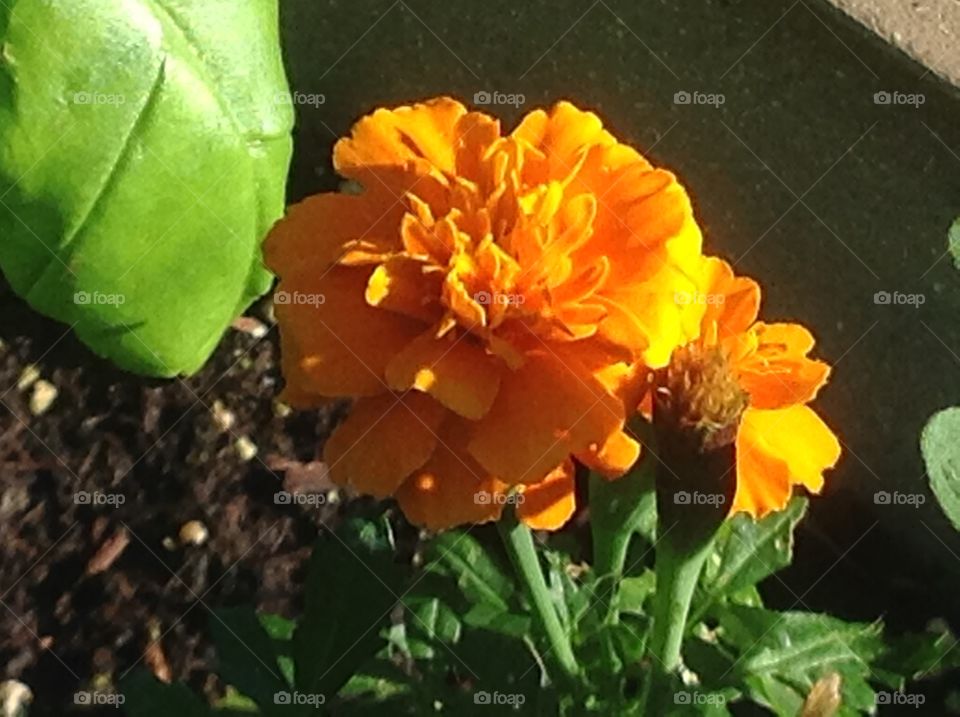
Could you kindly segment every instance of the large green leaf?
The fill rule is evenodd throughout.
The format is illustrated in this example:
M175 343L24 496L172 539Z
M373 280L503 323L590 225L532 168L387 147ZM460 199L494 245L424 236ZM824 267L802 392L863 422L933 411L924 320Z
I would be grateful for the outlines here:
M220 675L225 682L233 686L260 706L265 715L277 714L279 709L275 703L278 694L292 689L282 673L272 638L253 609L245 607L219 609L214 613L210 624L213 638L217 648Z
M7 0L0 22L3 50L0 66L0 267L14 289L39 311L70 324L92 349L131 370L164 377L199 369L232 319L270 285L259 252L261 238L283 211L285 179L291 153L292 108L284 100L287 87L279 49L277 0Z
M305 612L294 633L293 644L296 686L299 692L331 700L362 664L371 658L384 643L380 629L388 623L390 610L402 592L403 572L395 562L392 539L387 522L355 519L347 522L333 534L319 540L311 557L306 586Z
M168 685L161 682L145 670L136 670L120 682L125 699L123 713L129 717L169 717L174 714L180 717L212 717L213 711L185 685L181 684Z
M924 428L921 438L921 448L932 490L946 515L957 529L960 530L960 407L952 407L944 410L934 415Z

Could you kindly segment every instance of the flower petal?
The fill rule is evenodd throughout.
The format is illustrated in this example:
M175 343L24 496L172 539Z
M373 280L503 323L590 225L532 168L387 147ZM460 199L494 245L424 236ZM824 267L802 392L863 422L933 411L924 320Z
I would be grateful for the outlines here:
M411 523L437 531L465 524L480 523L498 519L504 504L496 499L501 485L480 466L466 448L469 426L463 421L449 420L441 434L439 443L430 460L405 481L395 495L404 514Z
M702 293L706 295L706 310L703 320L704 326L716 323L720 340L733 335L746 332L755 321L759 312L760 300L760 287L755 281L747 277L736 276L727 262L715 257L707 257L704 261L704 272Z
M776 409L811 401L826 382L830 373L830 365L805 357L814 345L814 340L808 329L796 324L770 324L758 323L751 329L757 340L756 350L737 364L741 385L750 395L752 406L763 409Z
M286 216L274 226L264 243L264 259L268 267L283 279L293 280L321 273L344 255L348 244L359 243L370 249L382 253L401 247L397 231L403 212L400 206L387 208L365 196L328 193L314 196L288 208Z
M408 476L429 461L437 448L437 435L447 411L431 398L423 394L412 392L403 395L387 394L357 400L348 417L338 426L325 445L323 458L328 464L332 480L341 485L348 485L363 493L382 498L393 494Z
M391 360L386 369L386 379L392 390L399 391L414 389L428 393L446 407L464 417L476 420L482 418L489 410L499 390L501 369L497 359L487 354L470 335L449 333L438 339L433 330L429 330L410 343Z
M437 322L442 317L443 311L439 301L443 278L441 272L427 272L429 264L419 260L401 256L393 256L377 266L370 278L365 293L366 302L373 306L403 314L430 324Z
M747 409L743 415L737 438L737 487L732 511L746 511L759 518L768 512L783 509L790 495L792 485L799 484L818 494L824 483L823 472L837 464L841 451L838 439L814 411L807 406L796 405L776 410Z
M537 530L558 530L572 517L576 506L575 495L575 467L572 461L567 458L540 482L524 486L522 493L522 500L518 501L517 510L518 517L531 528Z
M578 360L571 356L561 357L553 351L543 351L529 356L525 364L517 370L503 374L500 390L492 408L478 424L469 446L471 452L490 472L509 484L538 482L570 454L587 450L590 446L604 444L612 433L623 428L624 406L602 386Z
M283 372L289 387L288 397L323 396L355 396L374 395L388 390L383 378L386 367L392 357L424 330L421 322L369 306L363 298L370 273L369 269L336 266L311 281L282 279L277 289L288 297L287 303L276 303L275 309L280 328ZM317 297L315 303L300 303L299 298Z
M587 467L608 479L614 479L622 476L629 471L639 458L641 451L641 445L632 437L622 430L612 434L605 443L590 448L577 454L576 458Z

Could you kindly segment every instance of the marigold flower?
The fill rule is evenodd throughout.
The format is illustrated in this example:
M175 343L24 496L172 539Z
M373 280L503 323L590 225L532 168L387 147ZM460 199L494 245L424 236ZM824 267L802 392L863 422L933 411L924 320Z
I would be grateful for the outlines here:
M822 490L824 471L835 466L841 453L838 439L808 404L827 381L831 369L826 363L808 358L815 339L805 327L789 323L769 324L757 321L761 293L758 284L750 278L735 276L729 264L717 258L705 258L701 290L694 296L703 309L700 337L675 352L670 365L661 375L657 407L664 401L679 429L698 432L700 446L705 452L735 442L736 488L730 513L745 512L757 517L785 508L795 485L802 485L815 494Z
M376 497L395 496L410 521L436 529L498 518L508 490L522 491L519 515L536 528L559 528L573 512L573 458L615 477L635 463L640 447L625 431L625 382L644 366L665 367L673 350L698 334L698 312L674 301L675 292L695 290L702 240L686 193L671 173L657 168L604 130L598 117L566 103L529 113L512 133L502 137L498 121L446 97L413 106L378 110L361 120L334 149L335 170L362 186L362 194L320 194L292 207L266 241L266 262L280 277L277 306L287 401L298 407L314 407L328 397L355 397L353 410L324 446L333 480Z

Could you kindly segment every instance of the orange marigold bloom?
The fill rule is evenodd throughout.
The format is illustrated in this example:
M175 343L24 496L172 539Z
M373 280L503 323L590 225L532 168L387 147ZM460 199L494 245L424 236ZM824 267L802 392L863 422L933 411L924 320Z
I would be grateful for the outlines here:
M735 441L736 487L731 513L746 512L757 518L785 508L795 485L802 485L815 494L820 492L824 483L823 472L836 464L841 452L838 439L808 404L827 381L831 369L826 363L808 358L815 339L805 327L788 323L769 324L757 321L761 291L755 280L735 275L728 263L716 258L705 258L701 291L690 300L703 308L700 337L676 352L667 371L667 392L676 394L688 427L698 429L705 450Z
M498 518L509 489L523 491L520 517L538 528L559 528L574 511L572 456L612 477L624 473L638 457L639 445L625 433L624 382L642 366L663 367L674 349L697 335L699 315L673 300L675 292L695 289L702 240L686 193L671 173L654 167L635 150L616 141L596 116L566 103L529 113L512 133L502 137L498 121L446 97L413 106L378 110L361 120L333 150L336 171L363 186L361 194L321 194L292 207L266 241L266 262L280 277L277 299L287 400L296 407L314 407L328 397L356 397L352 411L327 442L324 454L335 482L378 497L395 496L410 521L435 529Z

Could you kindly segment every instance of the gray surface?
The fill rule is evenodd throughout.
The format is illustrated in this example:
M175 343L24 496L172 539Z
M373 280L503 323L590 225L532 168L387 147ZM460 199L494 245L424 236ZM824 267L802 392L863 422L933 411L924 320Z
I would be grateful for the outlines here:
M834 4L915 59L954 84L960 86L960 0L912 0L908 2L897 0L831 0Z
M836 558L848 553L875 571L898 548L907 556L865 580L917 585L940 577L960 585L960 542L932 501L924 482L917 437L926 419L938 409L960 401L960 275L945 256L947 226L960 214L960 99L956 91L825 3L760 0L555 2L503 0L468 2L306 2L283 1L283 16L292 81L299 91L325 94L325 105L300 108L294 195L335 186L329 167L330 145L358 116L372 108L448 93L467 99L482 89L526 94L525 108L493 107L510 127L522 111L566 97L598 111L613 131L680 175L692 192L710 251L736 261L737 268L760 279L765 291L764 317L802 321L819 337L819 354L836 365L834 376L817 405L847 447L840 467L829 476L825 498L814 502L812 525L826 532ZM927 493L923 508L875 506L873 495L879 489ZM875 305L874 293L880 291L923 292L926 302L920 309ZM673 104L679 90L725 94L722 108ZM874 104L877 91L925 94L921 108Z

